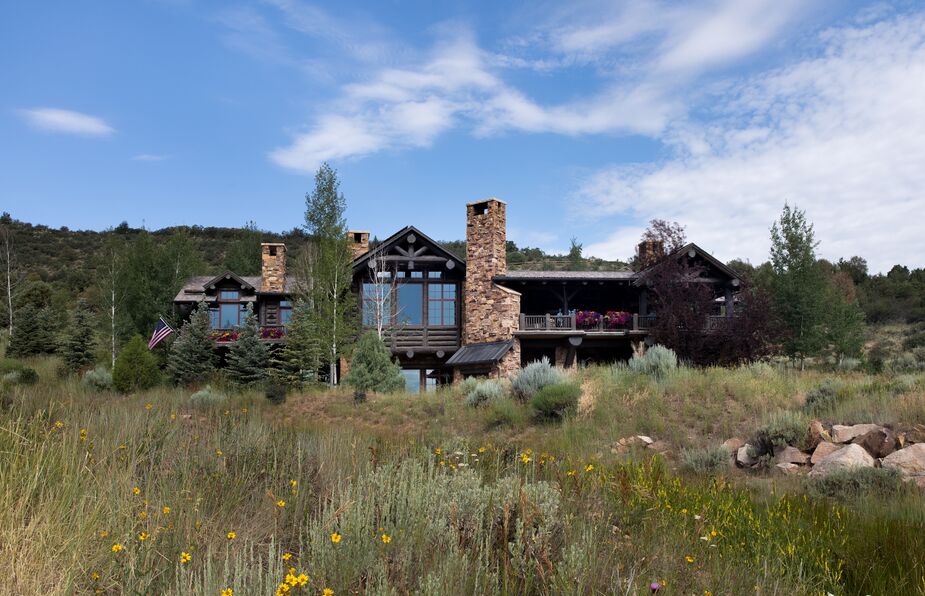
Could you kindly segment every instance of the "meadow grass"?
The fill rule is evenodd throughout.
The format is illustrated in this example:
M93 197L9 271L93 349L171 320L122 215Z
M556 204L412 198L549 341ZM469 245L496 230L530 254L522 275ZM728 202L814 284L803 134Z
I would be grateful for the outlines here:
M657 380L624 369L590 368L570 375L595 397L593 405L557 424L533 424L528 404L505 402L503 416L487 407L470 407L453 387L426 395L373 396L357 405L348 391L319 389L296 395L277 407L256 393L229 393L228 401L197 409L190 404L191 390L163 387L131 396L91 392L75 379L57 379L54 360L29 361L41 374L36 385L5 387L0 415L0 566L8 575L0 594L218 594L320 594L327 588L338 594L639 594L657 580L668 594L854 594L895 593L925 594L925 507L920 493L904 490L885 501L867 492L841 501L810 495L801 479L687 474L652 452L611 453L612 442L639 432L670 443L675 450L712 448L731 435L749 436L777 411L801 411L806 392L832 375L757 367L693 370L682 367ZM824 415L853 415L863 422L922 421L925 417L922 377L903 379L852 373L837 375L850 391Z

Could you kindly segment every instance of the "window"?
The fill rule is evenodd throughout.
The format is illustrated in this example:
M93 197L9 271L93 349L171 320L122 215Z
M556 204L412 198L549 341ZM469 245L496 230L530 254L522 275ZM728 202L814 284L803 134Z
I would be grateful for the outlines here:
M397 291L397 303L398 307L396 312L398 323L405 325L422 325L423 319L423 285L410 283L398 286Z
M405 388L408 393L419 393L421 386L421 373L420 369L401 369L401 373L405 380Z
M429 284L428 289L428 324L436 326L451 326L456 325L456 284Z
M410 277L413 278L423 278L423 272L421 271L411 271L410 273Z
M240 292L236 290L221 290L219 293L219 301L235 301L239 300Z
M432 392L437 390L438 384L438 372L434 369L427 369L425 372L425 392Z
M442 278L442 272L440 271L429 271L427 277L431 279L437 279Z
M279 321L281 325L287 325L291 319L292 315L292 305L291 301L284 300L280 302L279 309Z
M240 304L234 303L223 303L219 305L219 329L230 329L240 325L243 312Z
M220 329L219 322L219 310L216 306L209 309L210 313L210 325L212 329Z
M391 286L386 284L363 283L362 312L362 323L364 326L371 327L377 326L380 322L384 325L391 325Z

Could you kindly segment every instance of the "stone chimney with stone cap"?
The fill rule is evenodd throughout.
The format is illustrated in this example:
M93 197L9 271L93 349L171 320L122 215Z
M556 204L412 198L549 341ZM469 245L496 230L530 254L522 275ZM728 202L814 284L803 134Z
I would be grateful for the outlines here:
M642 270L661 260L665 255L664 243L659 240L644 240L639 243L637 250L638 258L638 269Z
M262 257L261 283L260 292L284 293L285 291L286 265L286 248L284 243L261 243Z
M495 198L467 204L466 250L467 254L464 300L463 345L514 339L513 334L519 327L520 293L494 284L493 277L507 273L506 252L506 203ZM499 363L499 374L506 374L519 368L520 352L519 342L515 338L514 347Z
M369 231L352 230L347 233L350 243L353 259L357 259L369 251Z

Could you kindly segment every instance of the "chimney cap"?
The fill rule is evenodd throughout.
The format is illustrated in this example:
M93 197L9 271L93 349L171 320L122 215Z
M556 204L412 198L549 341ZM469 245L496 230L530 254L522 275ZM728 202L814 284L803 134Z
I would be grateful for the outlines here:
M491 197L484 199L470 202L465 205L469 206L476 205L486 203L494 202L506 205L506 202L495 197Z
M263 242L262 241L261 246L285 246L285 243L279 242Z
M350 229L352 230L348 230L348 234L368 234L371 233L367 230L360 230Z

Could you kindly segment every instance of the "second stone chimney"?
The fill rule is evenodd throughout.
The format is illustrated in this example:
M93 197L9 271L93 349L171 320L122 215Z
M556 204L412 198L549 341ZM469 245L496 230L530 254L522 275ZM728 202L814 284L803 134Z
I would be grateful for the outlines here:
M464 306L463 345L512 339L519 325L520 293L494 284L493 277L507 273L506 254L506 205L502 200L492 199L467 204L466 249L467 253ZM519 349L515 349L516 356L513 360L515 365L519 365Z
M644 240L639 243L637 251L638 257L638 269L641 270L647 268L660 260L665 256L664 243L658 240Z
M369 251L369 231L364 231L352 230L347 233L350 241L350 245L352 252L353 259L356 259L365 254Z
M286 266L285 254L286 252L285 244L281 243L261 243L262 257L261 283L260 292L266 292L283 293L285 290Z

